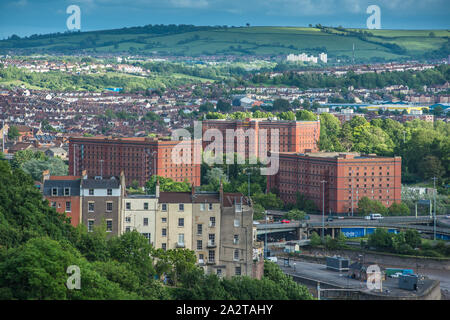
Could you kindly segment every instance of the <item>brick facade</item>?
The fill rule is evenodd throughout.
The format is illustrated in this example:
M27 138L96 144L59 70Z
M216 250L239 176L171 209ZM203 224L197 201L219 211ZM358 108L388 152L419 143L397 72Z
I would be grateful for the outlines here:
M69 140L69 174L75 174L80 175L83 170L86 170L89 176L119 176L122 170L124 172L127 183L130 184L134 181L138 181L140 186L144 186L145 184L156 171L157 175L173 179L175 181L182 182L186 179L191 185L200 186L200 164L195 164L193 160L193 152L191 164L177 164L172 161L172 149L180 142L168 140L160 140L152 138L115 138L111 137L79 138L71 137Z
M271 134L272 130L279 129L279 152L305 152L307 151L314 152L318 151L318 142L320 135L320 121L292 121L270 120L249 119L241 120L220 120L203 120L202 125L203 138L207 129L217 129L222 133L223 139L223 152L226 152L228 143L231 150L238 151L238 138L236 137L231 141L226 140L227 130L243 130L244 134L249 129L254 129L254 139L249 138L245 138L245 149L246 159L250 153L258 157L259 148L264 150L271 151ZM260 141L259 136L260 130L267 130L267 139L265 147L264 141ZM205 149L211 142L203 140L203 149Z
M314 202L321 212L324 194L325 212L344 214L351 213L353 199L353 211L357 212L358 200L365 196L371 199L380 201L388 208L392 203L401 201L401 157L380 157L372 155L362 155L351 153L310 153L306 154L286 153L280 153L280 166L278 174L273 176L268 176L268 190L278 189L281 199L286 203L295 203L297 198L297 192ZM321 181L326 181L324 188Z

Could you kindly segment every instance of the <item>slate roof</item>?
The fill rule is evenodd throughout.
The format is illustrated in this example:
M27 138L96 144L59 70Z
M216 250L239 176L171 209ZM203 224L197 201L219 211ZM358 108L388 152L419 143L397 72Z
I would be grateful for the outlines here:
M78 180L46 180L44 181L43 192L44 196L53 196L52 191L53 188L57 188L57 196L64 196L64 188L70 188L70 196L80 196L80 179L76 179Z
M99 180L93 179L83 179L82 182L82 187L88 189L114 189L119 188L120 184L120 183L119 179L103 179Z
M161 203L191 203L191 192L160 192L160 196L159 201Z

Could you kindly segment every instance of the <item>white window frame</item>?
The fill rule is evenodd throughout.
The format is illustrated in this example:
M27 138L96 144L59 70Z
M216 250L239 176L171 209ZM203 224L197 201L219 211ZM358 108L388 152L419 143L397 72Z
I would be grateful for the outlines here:
M113 226L113 220L111 219L106 219L106 232L112 232ZM111 228L112 229L108 230L108 222L112 223L111 224Z

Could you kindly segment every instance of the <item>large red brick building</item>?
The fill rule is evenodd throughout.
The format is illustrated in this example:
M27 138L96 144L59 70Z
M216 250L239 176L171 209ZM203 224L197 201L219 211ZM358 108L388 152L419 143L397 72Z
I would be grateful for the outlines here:
M217 129L222 133L223 139L223 151L225 154L228 146L237 153L239 144L237 136L232 140L228 141L226 138L227 134L227 130L232 130L235 132L240 129L245 133L250 129L254 129L254 140L245 137L245 154L247 159L249 154L257 156L261 147L264 150L271 151L271 134L272 130L279 129L279 152L304 152L309 151L314 152L318 151L318 143L320 136L320 121L294 121L274 120L250 119L240 120L218 119L216 120L206 120L202 121L203 144L203 149L213 142L205 141L205 132L210 129ZM266 141L261 141L259 134L260 130L267 130L266 137ZM266 142L266 146L262 145Z
M384 157L372 155L363 155L356 153L331 153L321 152L317 153L279 153L279 173L268 177L268 190L277 189L282 200L286 203L296 203L297 193L303 194L308 199L313 200L317 207L322 211L323 195L326 213L351 214L353 207L353 212L357 213L358 201L364 196L377 201L388 207L394 202L400 203L401 199L401 157ZM322 181L326 181L323 186Z
M163 140L155 138L140 138L92 137L71 137L69 140L69 174L76 175L80 175L83 170L87 171L88 176L119 176L123 170L127 184L137 181L142 187L150 178L154 174L172 179L179 182L187 181L196 186L200 186L200 169L201 161L194 161L194 152L191 152L191 159L190 163L177 163L173 161L172 154L173 149L180 141ZM192 151L194 149L192 141Z

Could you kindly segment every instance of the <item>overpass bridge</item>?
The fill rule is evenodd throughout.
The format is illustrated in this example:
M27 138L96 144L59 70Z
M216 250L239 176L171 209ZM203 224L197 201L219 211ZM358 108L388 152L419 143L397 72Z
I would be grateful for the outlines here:
M324 225L325 229L331 229L332 235L333 236L336 229L340 230L344 228L363 228L368 229L379 228L383 228L399 230L414 229L424 233L434 233L434 226L430 226L426 224L433 223L433 218L427 217L387 217L383 219L377 220L351 219L344 219L336 221L326 221ZM322 222L312 222L295 221L288 223L279 223L261 224L257 225L257 235L260 235L294 231L298 233L302 231L308 233L312 230L322 228ZM450 237L450 227L446 227L442 226L436 227L436 233L446 237Z

